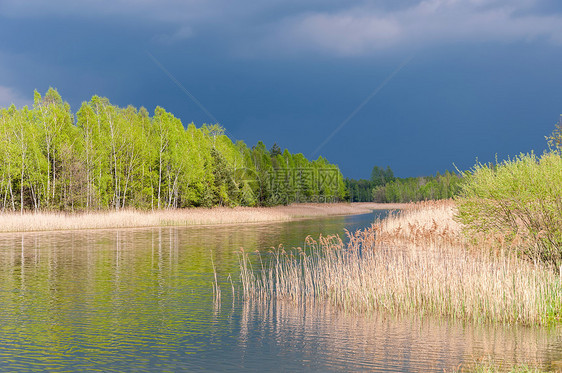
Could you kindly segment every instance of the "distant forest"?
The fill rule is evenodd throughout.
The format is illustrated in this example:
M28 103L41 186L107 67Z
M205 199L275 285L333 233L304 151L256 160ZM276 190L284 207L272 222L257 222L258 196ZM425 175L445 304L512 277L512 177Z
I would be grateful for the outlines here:
M428 200L434 200L451 198L459 192L460 185L462 178L457 174L447 171L443 174L438 173L434 176L401 178L395 177L393 171L388 167L385 169L375 166L372 171L371 178L358 180L350 179L345 179L345 184L348 191L348 199L352 202L378 202L382 203L397 202L412 202Z
M115 106L106 98L95 96L83 103L75 115L56 90L51 88L43 97L35 90L33 107L18 109L14 106L0 110L0 207L3 211L46 210L71 211L120 209L125 208L150 209L177 208L195 206L257 206L312 201L338 201L346 198L346 189L340 170L321 157L311 162L301 154L293 154L275 145L269 151L262 142L250 148L242 141L234 142L225 135L223 128L216 124L197 127L192 123L184 126L180 120L160 107L156 108L152 117L145 108Z

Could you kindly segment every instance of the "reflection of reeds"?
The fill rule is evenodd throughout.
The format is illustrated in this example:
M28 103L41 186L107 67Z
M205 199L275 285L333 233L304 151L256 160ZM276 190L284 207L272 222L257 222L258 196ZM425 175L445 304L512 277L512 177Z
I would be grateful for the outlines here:
M221 290L218 282L216 269L213 258L213 255L212 250L210 256L211 262L211 266L212 264L214 278L213 287L214 304L220 308L221 302Z
M311 300L328 302L342 309L353 312L367 312L383 310L395 313L412 312L451 316L455 318L477 321L495 321L504 323L545 324L560 320L562 313L562 278L541 265L522 261L512 256L498 255L477 246L468 251L457 224L453 220L454 205L450 202L417 204L414 208L402 211L364 230L349 234L349 242L345 245L338 236L322 237L317 241L308 237L304 249L271 251L269 264L256 271L251 268L251 258L246 252L240 256L241 278L245 297L265 301L275 298L288 299L296 303L303 303Z
M486 358L482 358L470 363L465 364L465 366L459 367L455 370L451 371L451 373L456 372L490 373L497 373L501 372L512 373L545 373L548 371L533 367L526 364L522 364L513 366L506 366L506 364L496 361L490 357Z
M3 212L0 216L0 232L39 231L81 229L125 228L130 227L179 226L199 225L253 223L260 222L287 221L299 218L321 217L322 216L366 213L373 209L387 209L401 208L399 204L349 203L332 203L330 204L300 204L264 208L256 207L214 208L210 209L200 208L169 210L145 211L130 210L74 213L40 212L28 212L23 214Z
M456 368L460 372L471 372L475 361L482 362L489 356L494 356L495 367L508 367L525 363L531 366L547 366L551 359L547 352L559 337L556 329L467 323L447 320L437 317L421 317L414 314L393 316L383 313L375 313L368 316L343 313L324 303L320 304L308 303L297 306L287 301L265 302L249 300L243 303L241 322L240 343L248 353L261 349L260 343L271 343L269 333L273 334L279 350L290 351L298 345L303 355L312 356L323 365L312 367L320 372L326 366L335 371L394 371L441 372Z

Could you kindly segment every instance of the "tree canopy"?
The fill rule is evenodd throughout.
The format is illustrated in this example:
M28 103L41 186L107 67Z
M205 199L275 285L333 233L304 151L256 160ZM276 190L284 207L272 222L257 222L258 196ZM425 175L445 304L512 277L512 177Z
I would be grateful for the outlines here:
M348 191L348 199L352 202L378 202L382 203L391 202L411 202L427 200L434 200L451 198L458 193L462 178L458 175L447 171L443 174L438 173L434 176L401 178L395 177L393 172L389 166L385 168L374 166L372 171L370 180L360 179L361 180L347 179L344 181Z
M29 210L60 210L65 211L134 208L141 209L176 208L195 206L248 206L310 201L336 201L345 198L345 186L339 168L321 157L311 162L301 154L292 154L275 144L269 152L261 141L251 148L241 141L233 144L219 124L204 124L198 128L192 123L184 126L180 119L158 106L152 115L144 108L127 107L123 108L114 105L106 98L95 96L83 103L75 115L56 89L50 88L43 97L35 90L33 107L18 109L14 106L0 109L0 150L3 161L0 165L0 207L4 210L20 211Z

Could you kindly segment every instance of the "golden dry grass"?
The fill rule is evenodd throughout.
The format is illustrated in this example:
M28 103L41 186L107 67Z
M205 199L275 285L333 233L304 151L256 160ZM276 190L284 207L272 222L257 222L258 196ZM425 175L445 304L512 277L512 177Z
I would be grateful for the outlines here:
M348 203L334 203L330 204L298 204L265 208L257 207L238 207L234 208L218 207L210 209L205 208L147 211L127 210L79 213L33 212L27 212L21 215L17 213L0 213L0 232L42 231L59 230L144 227L163 226L181 226L248 223L286 221L302 218L309 218L336 215L341 215L367 213L374 209L390 209L401 208L400 204Z
M453 219L455 209L453 201L414 204L365 230L351 233L345 245L338 236L322 237L317 241L308 236L305 247L286 252L282 250L272 251L270 255L271 261L255 272L251 267L252 259L246 252L241 255L241 277L245 297L267 301L278 298L289 299L294 302L324 301L350 312L369 312L380 310L396 313L409 312L433 314L474 321L494 321L503 323L544 324L560 321L562 314L562 277L540 264L535 264L507 255L497 255L487 247L467 246L459 226Z

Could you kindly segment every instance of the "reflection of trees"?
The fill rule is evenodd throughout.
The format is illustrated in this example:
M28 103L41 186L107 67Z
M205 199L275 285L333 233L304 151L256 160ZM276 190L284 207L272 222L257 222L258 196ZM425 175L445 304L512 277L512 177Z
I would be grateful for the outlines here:
M267 250L280 242L290 247L301 245L307 235L341 233L343 219L332 219L275 224L187 228L175 227L165 228L9 234L0 234L0 355L7 370L25 370L25 364L82 370L140 370L156 362L181 362L184 356L207 348L210 340L217 340L239 332L231 330L239 319L231 312L230 284L225 281L229 273L236 279L239 269L236 251L243 247L247 250ZM212 295L213 276L210 258L211 249L223 291L223 308L215 313ZM122 368L133 360L134 368Z
M560 347L556 348L559 358L553 357L552 344L558 340L557 331L537 328L481 325L468 324L440 319L424 317L396 316L386 314L375 314L368 316L348 315L329 307L309 304L301 306L279 300L261 303L249 301L244 303L242 314L239 343L243 355L262 349L260 343L274 338L280 351L297 351L301 359L315 361L320 365L314 369L326 366L336 370L401 371L440 371L453 369L461 363L470 363L479 358L493 357L496 361L511 364L544 364L560 358Z
M2 235L0 242L0 343L8 348L0 352L4 356L10 356L14 367L23 361L60 366L75 363L86 354L90 361L85 366L103 367L124 362L132 356L138 357L139 366L150 363L141 358L157 354L163 358L177 352L199 351L207 345L209 336L225 333L217 324L217 315L213 317L212 286L211 249L217 264L224 273L234 273L238 267L235 249L243 246L255 247L261 233L257 230L231 229L186 229L166 228L48 233L33 233Z

